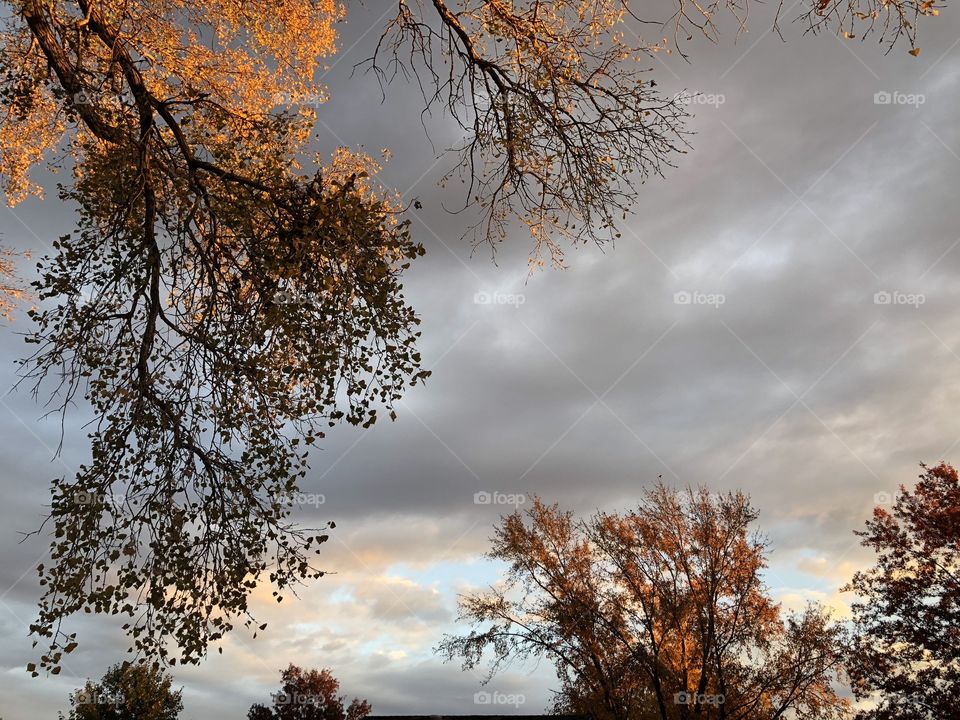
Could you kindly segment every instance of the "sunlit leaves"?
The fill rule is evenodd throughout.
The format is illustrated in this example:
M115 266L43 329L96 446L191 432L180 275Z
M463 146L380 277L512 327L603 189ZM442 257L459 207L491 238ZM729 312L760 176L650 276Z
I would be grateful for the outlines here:
M22 366L37 391L53 390L53 406L64 412L79 399L95 413L89 428L91 455L74 477L55 480L50 514L51 562L39 570L44 593L32 631L47 648L38 665L55 673L76 641L60 629L65 618L77 612L122 615L133 653L171 663L196 662L239 623L253 626L249 597L262 584L271 584L277 603L300 582L322 576L313 559L333 523L309 530L291 522L289 498L308 467L306 449L339 420L368 427L412 385L426 377L414 346L419 321L402 297L400 276L421 252L395 208L367 177L377 167L369 158L342 150L310 172L301 172L311 113L275 111L274 96L320 90L312 80L321 58L332 52L341 8L330 1L298 0L277 3L71 3L19 3L5 51L19 43L46 72L38 82L58 100L56 111L67 125L74 183L62 187L60 198L78 210L78 229L54 242L54 253L38 267L35 352Z
M440 15L439 26L403 3L371 63L383 79L398 64L420 72L425 84L429 83L427 103L442 102L467 132L458 169L447 178L461 177L465 184L466 204L480 206L483 219L473 228L475 241L495 243L502 240L512 217L526 224L534 241L531 264L562 263L565 241L610 240L616 236L615 224L631 205L636 182L661 172L684 145L682 123L686 110L673 98L661 96L648 78L651 44L627 35L628 5L620 0L541 2L510 2L471 0L453 3L431 0L432 11ZM436 67L440 52L449 69ZM384 47L394 48L389 61L384 58Z
M839 628L815 605L786 617L770 597L761 579L766 557L764 541L750 529L758 516L743 494L712 495L704 489L679 492L660 485L646 492L635 511L598 514L584 521L536 499L530 509L503 518L496 531L489 557L507 565L505 582L484 593L468 594L461 599L461 617L476 628L464 636L446 638L439 649L449 658L460 658L468 669L478 665L486 652L491 655L490 675L511 661L542 657L554 663L561 686L555 709L561 713L587 714L600 720L628 720L645 717L698 717L749 720L790 716L828 719L843 717L847 705L833 690L831 679L841 660Z
M875 34L889 51L899 42L903 41L909 44L908 54L918 57L921 49L916 45L917 35L917 22L921 16L938 16L940 11L935 6L935 0L812 0L808 9L799 18L812 32L833 31L846 38L864 38Z

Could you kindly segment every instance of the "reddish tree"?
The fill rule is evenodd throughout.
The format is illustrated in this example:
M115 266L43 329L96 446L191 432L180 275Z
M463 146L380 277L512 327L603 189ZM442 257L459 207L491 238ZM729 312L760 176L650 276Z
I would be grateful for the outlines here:
M835 692L832 681L843 658L839 628L822 608L813 605L797 615L784 613L762 581L768 546L753 528L759 515L743 494L712 495L704 488L678 491L660 484L644 492L635 511L600 513L586 520L536 499L528 510L505 517L496 529L489 557L507 564L505 581L487 591L461 597L461 616L475 627L465 635L446 637L439 649L448 659L461 658L468 669L481 663L485 653L492 653L491 675L511 661L546 658L554 664L561 684L555 705L557 712L588 715L595 720L775 720L785 718L828 720L845 717L848 703Z
M281 671L281 691L273 695L272 709L256 703L248 712L248 720L361 720L369 715L372 708L368 701L354 698L346 708L344 704L345 696L338 695L340 684L328 669L306 670L292 664L285 670Z
M913 493L902 486L891 510L876 507L864 530L856 532L878 556L872 568L857 573L845 589L854 591L863 599L852 605L856 631L852 648L849 671L857 697L876 701L876 707L858 714L864 720L920 720L958 717L957 700L960 695L960 485L956 469L943 463L933 468L926 467Z

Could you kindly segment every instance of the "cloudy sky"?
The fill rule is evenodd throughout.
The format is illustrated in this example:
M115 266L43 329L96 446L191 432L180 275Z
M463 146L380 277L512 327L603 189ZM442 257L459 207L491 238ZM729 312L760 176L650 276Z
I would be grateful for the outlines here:
M286 663L333 667L348 694L368 697L378 713L470 713L483 676L440 661L432 651L445 632L456 630L456 594L495 582L499 569L481 558L495 520L511 507L475 504L475 493L535 493L586 514L598 508L626 508L661 474L670 484L705 484L716 490L740 488L751 494L773 548L767 582L787 608L817 598L843 613L850 598L838 589L867 558L852 535L876 500L917 477L918 463L960 459L960 333L956 312L960 266L960 124L960 16L953 7L921 26L921 56L828 36L804 37L797 25L784 25L785 43L769 30L776 4L752 8L752 33L718 43L693 42L690 64L675 55L652 60L654 76L669 91L700 91L711 101L693 105L693 149L662 179L645 184L618 246L568 252L568 269L527 275L528 238L519 229L492 259L460 239L465 218L444 212L461 198L436 184L451 160L438 155L421 128L415 94L397 84L383 106L372 78L350 77L353 64L368 55L388 4L373 2L354 10L344 30L343 53L328 77L333 100L319 110L318 146L357 145L394 150L382 181L424 204L413 215L415 233L429 251L408 274L406 293L423 318L423 355L434 376L400 403L398 421L363 430L338 427L315 456L305 491L324 495L324 504L302 509L304 521L335 519L338 525L324 560L332 574L279 607L257 602L270 630L255 640L238 631L205 665L175 673L184 688L185 718L243 717L251 702L267 699ZM33 568L46 552L43 538L20 539L40 523L51 477L72 473L85 456L82 409L70 419L63 454L54 459L59 427L37 420L42 410L25 391L0 400L0 715L6 720L54 718L70 691L120 658L126 645L115 621L77 619L82 644L58 678L31 680L22 668L32 657L27 631L39 593ZM44 252L54 237L72 229L70 213L53 199L0 210L4 244ZM552 673L544 666L514 666L486 689L522 695L526 703L499 711L539 713L548 702ZM0 386L12 386L27 319L0 327ZM427 119L437 150L458 140L456 129L439 116ZM876 93L893 93L894 103L878 103Z

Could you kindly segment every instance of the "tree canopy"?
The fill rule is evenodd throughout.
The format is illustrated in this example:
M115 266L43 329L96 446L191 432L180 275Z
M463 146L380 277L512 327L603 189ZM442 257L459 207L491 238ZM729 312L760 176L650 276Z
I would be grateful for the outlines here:
M340 683L328 669L306 670L292 664L281 672L281 690L273 695L271 708L257 703L248 712L248 720L362 720L368 716L371 711L370 702L354 698L349 704L345 704L345 697L338 694Z
M855 630L849 665L853 689L858 697L876 702L874 707L858 713L862 720L921 720L956 716L956 698L960 692L960 482L955 468L944 464L925 468L914 490L901 487L891 508L876 507L864 530L857 531L864 545L877 555L871 568L857 572L847 588L859 597L852 605Z
M72 694L70 699L71 707L68 720L176 720L183 708L180 690L172 690L172 677L160 669L146 664L119 663L109 668L99 682L88 681L83 688Z
M815 604L796 614L787 614L770 598L761 574L766 564L766 544L752 529L758 514L742 493L714 496L703 489L678 492L660 484L646 493L636 509L623 513L601 513L583 520L537 499L528 510L505 517L496 529L489 557L507 565L506 582L485 592L462 597L461 616L477 628L465 635L447 637L439 648L448 659L461 658L466 668L478 666L489 652L491 676L508 662L542 657L554 663L561 684L555 710L589 715L597 720L672 719L692 717L771 720L784 717L829 719L843 717L848 705L832 687L843 658L841 629Z

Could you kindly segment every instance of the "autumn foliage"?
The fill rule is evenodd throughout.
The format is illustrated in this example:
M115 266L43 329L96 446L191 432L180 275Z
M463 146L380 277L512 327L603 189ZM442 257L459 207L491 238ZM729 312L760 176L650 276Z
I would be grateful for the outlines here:
M891 508L877 507L864 530L858 531L864 545L876 554L873 566L856 574L847 589L855 592L859 598L852 606L856 632L850 658L850 676L857 696L875 702L877 707L859 713L864 720L932 720L957 716L960 693L960 482L955 468L942 464L925 468L915 489L901 488Z
M183 708L182 691L173 689L173 677L157 668L144 664L119 663L109 668L99 682L88 681L83 688L73 693L70 698L71 708L67 720L176 720Z
M297 583L322 575L311 559L333 525L302 529L290 521L290 498L306 468L306 449L339 420L368 426L411 385L427 377L414 346L419 320L403 298L399 276L421 252L389 198L370 183L374 160L339 149L328 162L304 155L313 117L311 106L277 102L319 90L313 76L333 50L342 8L332 2L14 2L0 45L6 113L0 172L10 202L31 191L26 169L47 149L66 142L73 176L60 195L78 209L77 231L57 239L34 285L38 302L30 338L36 352L23 363L23 381L52 391L51 407L63 412L81 398L93 412L90 459L73 478L55 479L50 514L51 560L38 568L45 591L32 631L46 646L39 668L56 669L78 641L60 625L73 612L121 614L134 651L172 662L195 662L236 624L254 625L247 598L259 583L271 583L278 602Z
M362 720L368 716L371 711L370 702L354 698L349 704L345 704L345 698L339 694L339 682L328 669L306 670L292 664L281 672L281 690L273 695L271 707L258 704L251 707L247 716L248 720Z
M554 663L561 684L556 710L588 714L599 720L672 719L690 717L743 719L791 717L821 719L843 717L847 705L834 691L833 682L842 658L839 627L814 604L797 614L786 614L770 598L762 579L767 547L751 528L758 516L743 494L713 496L704 489L678 492L661 485L645 493L637 509L623 513L599 513L585 521L538 500L525 512L508 515L497 528L490 557L507 565L506 583L487 592L462 597L460 615L478 628L466 635L446 638L440 649L449 658L461 658L467 668L477 666L489 652L491 674L514 659L545 658Z

